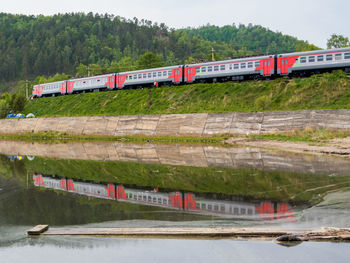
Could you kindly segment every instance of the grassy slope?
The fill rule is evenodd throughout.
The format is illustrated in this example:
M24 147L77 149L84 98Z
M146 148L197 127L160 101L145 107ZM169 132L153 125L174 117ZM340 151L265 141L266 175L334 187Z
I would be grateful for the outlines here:
M125 115L148 114L177 113L224 112L244 112L319 109L350 109L350 81L343 72L335 72L303 79L279 79L271 81L248 82L236 83L231 82L211 84L198 84L176 87L165 87L154 89L123 90L106 92L72 95L53 98L42 98L29 101L25 106L24 113L33 112L37 117L48 116L82 116L105 115Z

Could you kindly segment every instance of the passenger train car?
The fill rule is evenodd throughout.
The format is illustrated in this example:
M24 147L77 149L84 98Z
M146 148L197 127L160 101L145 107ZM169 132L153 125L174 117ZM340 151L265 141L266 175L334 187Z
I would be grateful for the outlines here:
M295 220L295 213L287 203L281 203L266 201L260 201L250 202L240 201L220 200L200 197L193 193L189 193L177 191L173 192L160 192L156 189L150 191L139 189L128 188L122 185L108 184L102 184L91 182L83 182L75 180L49 176L33 173L34 186L49 188L97 198L107 199L137 204L160 207L170 209L193 213L217 216L226 217L246 218L260 220L271 220L282 219Z
M161 85L174 84L188 84L198 82L237 81L253 79L255 80L271 78L281 76L305 76L340 69L350 73L350 48L345 48L292 53L244 58L221 61L156 68L125 72L75 79L64 81L36 85L33 87L32 98L62 95L84 92L132 88L148 87Z

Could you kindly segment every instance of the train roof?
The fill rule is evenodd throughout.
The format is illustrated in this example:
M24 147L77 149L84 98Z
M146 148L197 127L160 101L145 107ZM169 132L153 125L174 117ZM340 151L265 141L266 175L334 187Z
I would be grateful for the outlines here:
M144 73L145 71L149 72L149 71L153 72L154 71L160 71L173 69L177 68L181 68L183 66L181 65L174 65L176 66L171 66L155 68L144 69L140 70L133 71L121 72L119 73L120 75L125 74L131 74Z
M349 51L350 53L350 47L346 47L346 48L326 49L323 49L311 51L300 52L286 53L282 54L278 54L278 57L291 56L296 56L311 55L318 54L323 53L321 54L329 53L344 52Z
M85 80L94 79L103 78L115 75L117 73L108 73L110 74L96 75L88 77L74 78L67 80L70 81L76 81Z
M233 59L216 61L199 63L191 64L187 64L184 66L194 66L211 65L215 65L219 64L232 63L245 62L257 60L262 59L274 58L275 55L266 55L262 56L254 56L250 57L238 58Z
M48 85L57 84L64 83L66 80L62 81L60 81L45 83L39 84L32 86L35 87L40 86L44 86Z

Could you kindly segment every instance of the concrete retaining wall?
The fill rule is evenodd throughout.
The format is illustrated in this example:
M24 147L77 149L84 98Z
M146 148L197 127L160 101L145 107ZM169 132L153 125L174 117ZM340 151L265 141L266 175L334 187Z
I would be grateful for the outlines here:
M114 136L133 135L140 134L145 135L168 136L206 136L216 134L253 134L272 133L305 128L310 127L317 129L321 128L332 129L350 129L350 110L315 110L313 111L295 111L252 113L227 113L217 114L213 113L187 114L141 115L131 116L107 116L85 117L64 117L21 119L4 119L0 120L0 134L7 134L45 132L54 131L77 135L95 135Z

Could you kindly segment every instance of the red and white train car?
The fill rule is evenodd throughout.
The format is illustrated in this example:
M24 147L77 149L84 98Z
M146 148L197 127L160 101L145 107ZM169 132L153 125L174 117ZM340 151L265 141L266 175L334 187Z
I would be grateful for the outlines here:
M134 87L142 87L153 86L156 82L156 85L167 84L180 84L183 80L183 71L182 66L169 66L171 67L154 68L135 71L124 72L117 74L117 88L120 89Z
M33 88L32 96L33 98L47 96L51 96L64 95L66 92L66 81L57 81L59 82L48 83L36 85Z
M259 79L265 77L269 77L275 73L274 55L269 56L251 57L247 58L235 59L223 61L219 61L196 64L185 65L184 70L184 82L189 83L200 81L206 81L211 78L214 82L218 80L234 80L255 79Z
M290 75L301 76L314 74L318 74L323 72L332 70L337 69L342 69L350 73L350 47L346 48L335 49L325 50L321 50L306 52L299 52L284 54L277 55L277 75Z
M67 81L67 94L77 93L81 92L90 91L111 90L115 88L116 81L115 80L115 73L111 74L109 74L90 77L75 79L74 79Z

